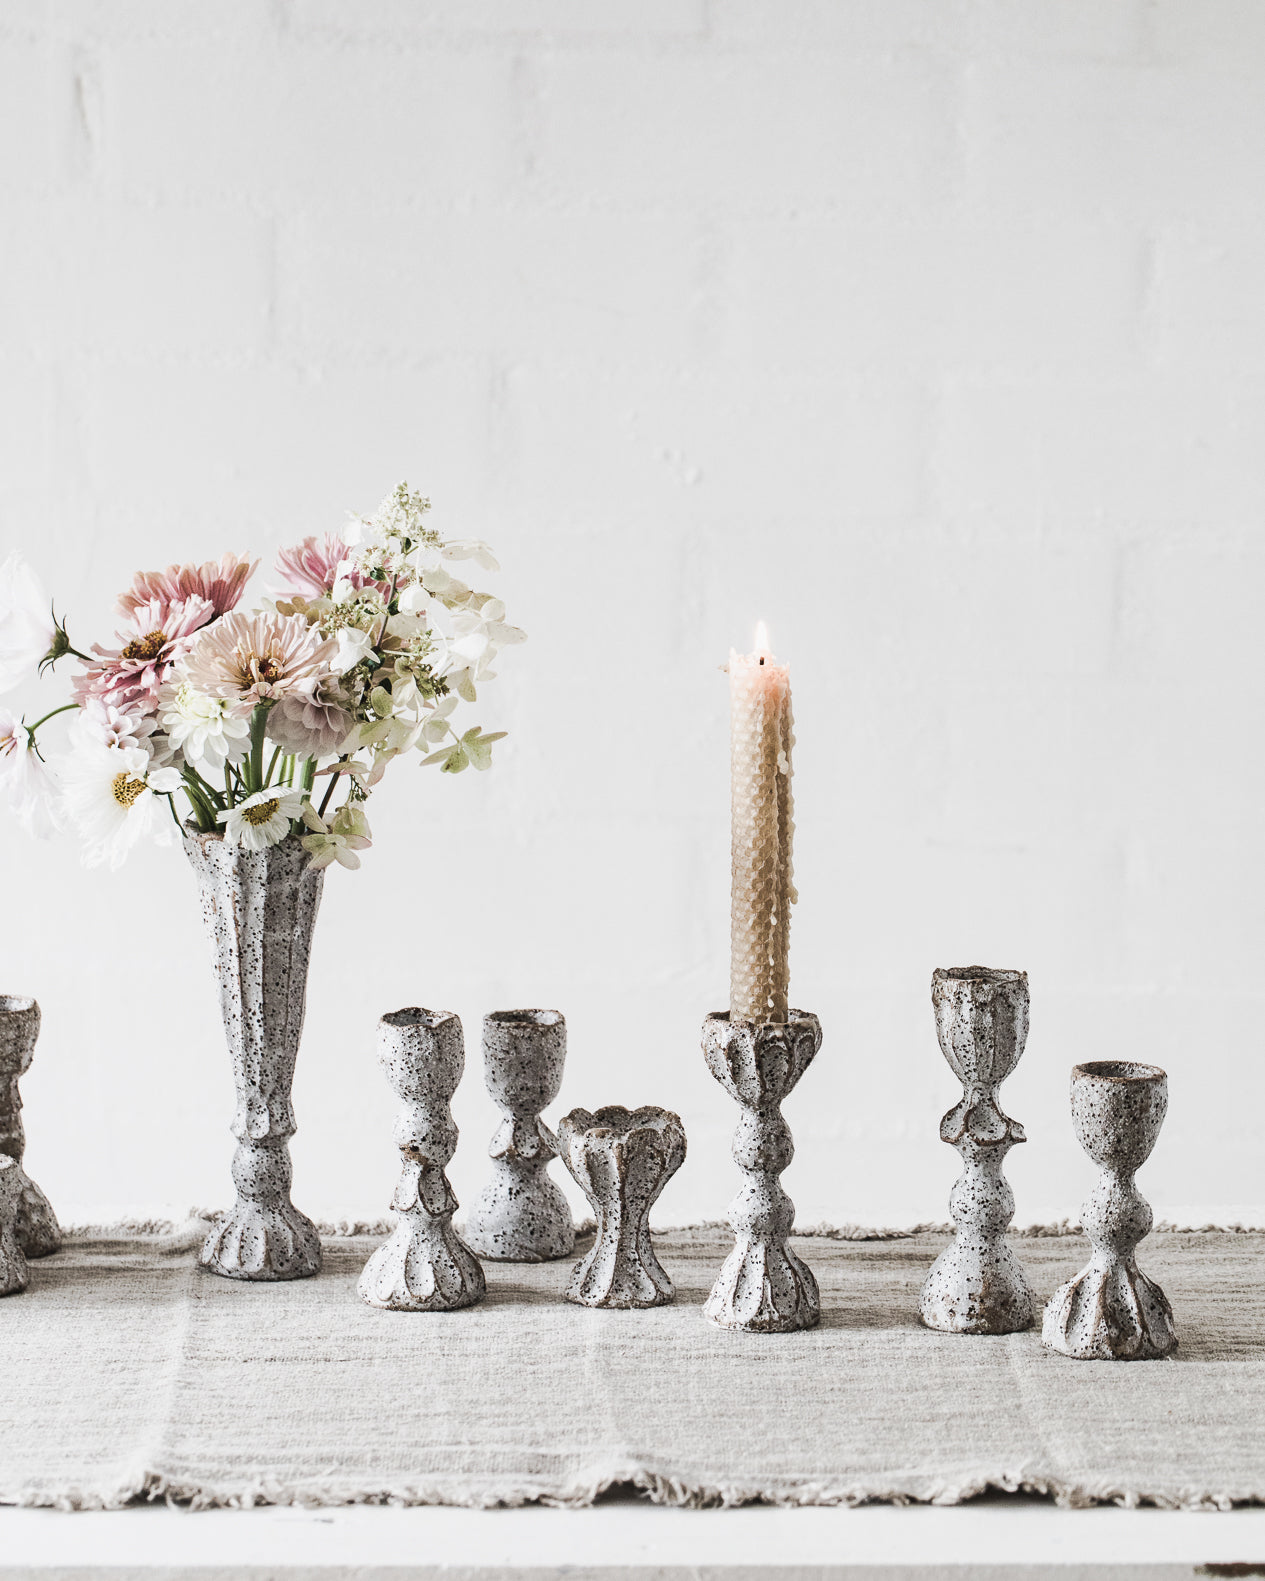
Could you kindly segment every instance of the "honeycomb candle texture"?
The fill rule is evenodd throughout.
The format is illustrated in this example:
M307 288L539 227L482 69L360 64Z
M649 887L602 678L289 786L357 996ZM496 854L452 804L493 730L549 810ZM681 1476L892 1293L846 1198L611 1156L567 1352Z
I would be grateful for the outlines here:
M787 1020L789 909L796 897L792 881L791 849L793 829L791 786L792 719L789 668L775 662L763 622L757 629L754 654L741 655L731 650L729 665L731 717L731 832L732 850L730 1019L736 1021L783 1023Z

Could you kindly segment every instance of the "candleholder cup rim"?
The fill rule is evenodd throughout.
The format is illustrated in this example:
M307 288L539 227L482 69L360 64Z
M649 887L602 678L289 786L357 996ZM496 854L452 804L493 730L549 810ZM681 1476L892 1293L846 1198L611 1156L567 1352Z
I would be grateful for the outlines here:
M414 1006L386 1013L380 1017L380 1025L392 1028L410 1028L421 1027L432 1030L457 1019L456 1013L444 1010L435 1010Z
M36 1000L32 996L0 994L0 1014L11 1015L21 1015L28 1014L38 1008Z
M484 1019L484 1025L521 1025L548 1028L565 1025L565 1018L562 1012L552 1009L544 1009L530 1008L486 1012Z
M1072 1081L1086 1080L1116 1083L1140 1083L1167 1081L1167 1071L1157 1066L1140 1062L1104 1060L1081 1063L1072 1066Z
M980 966L961 967L937 968L933 970L933 981L946 982L977 982L991 984L1027 984L1027 971L1011 969L997 969Z

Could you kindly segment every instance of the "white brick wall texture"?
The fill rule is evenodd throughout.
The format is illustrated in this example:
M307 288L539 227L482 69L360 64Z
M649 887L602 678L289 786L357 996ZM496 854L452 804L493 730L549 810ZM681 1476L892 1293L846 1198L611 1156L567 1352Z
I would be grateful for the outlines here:
M395 769L372 806L378 844L358 876L335 871L327 886L297 1085L296 1198L313 1214L381 1213L394 1182L389 1095L372 1062L375 1016L408 1002L459 1010L470 1042L454 1183L467 1200L482 1181L494 1114L480 1087L478 1021L486 1009L556 1004L572 1031L564 1105L659 1102L683 1114L691 1155L659 1206L662 1222L720 1217L738 1181L727 1156L735 1111L702 1066L698 1027L728 984L726 653L764 617L792 671L799 734L793 1000L822 1016L823 1054L786 1107L800 1150L786 1180L802 1219L897 1224L942 1216L957 1161L936 1130L957 1089L934 1043L930 970L975 961L1030 971L1033 1033L1004 1098L1032 1139L1008 1161L1022 1223L1074 1213L1094 1174L1071 1135L1066 1084L1075 1060L1153 1059L1170 1070L1171 1118L1141 1182L1162 1215L1265 1218L1263 609L1265 601L1265 6L1250 0L119 0L0 0L0 547L25 546L81 641L109 636L111 600L136 568L291 542L371 506L402 475L431 492L439 525L489 538L503 559L500 587L531 642L508 657L479 717L512 733L486 778ZM31 1168L60 1203L90 1213L224 1201L231 1092L190 876L178 852L146 851L118 875L80 870L72 844L36 845L4 827L0 987L39 996L46 1028L26 1090ZM20 696L29 711L59 699L46 682Z

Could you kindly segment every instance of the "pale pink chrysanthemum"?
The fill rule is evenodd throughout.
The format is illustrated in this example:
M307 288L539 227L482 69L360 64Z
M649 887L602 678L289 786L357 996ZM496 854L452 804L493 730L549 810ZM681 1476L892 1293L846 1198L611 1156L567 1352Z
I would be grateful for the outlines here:
M204 599L213 606L213 616L220 616L233 609L240 600L245 584L259 564L228 551L219 562L209 561L199 565L171 565L165 571L137 573L129 590L120 596L117 607L119 612L127 616L157 600L174 605L195 598Z
M329 672L337 647L302 617L266 612L249 615L233 612L201 631L185 659L184 674L191 686L211 696L241 700L253 705L299 693L310 695Z
M355 720L336 696L328 695L323 688L311 693L296 693L283 698L268 712L267 737L288 752L301 757L323 758L337 753L355 725Z
M115 633L119 646L112 650L93 644L96 661L72 681L74 699L84 706L93 698L124 711L150 713L156 707L158 692L171 665L188 650L193 635L216 616L212 601L195 595L177 603L158 596L131 609L131 628Z

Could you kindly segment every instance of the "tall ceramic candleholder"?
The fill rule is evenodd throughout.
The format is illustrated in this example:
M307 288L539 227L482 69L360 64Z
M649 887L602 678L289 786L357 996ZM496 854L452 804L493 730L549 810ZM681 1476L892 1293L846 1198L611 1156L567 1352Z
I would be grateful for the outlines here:
M0 1153L0 1297L21 1293L28 1285L27 1260L19 1240L18 1227L22 1196L22 1173L20 1165L11 1157Z
M485 1278L480 1262L452 1228L451 1218L458 1204L444 1171L456 1149L458 1130L451 1116L450 1101L465 1068L461 1021L454 1013L411 1007L382 1016L379 1025L377 1058L401 1105L392 1134L402 1156L402 1171L391 1204L398 1221L390 1237L368 1260L357 1287L361 1296L371 1306L400 1311L456 1310L477 1303L485 1294Z
M493 1012L483 1018L484 1082L504 1115L488 1149L493 1162L493 1178L477 1198L464 1224L464 1238L476 1255L489 1260L535 1262L567 1257L574 1252L575 1232L567 1199L546 1171L557 1152L556 1138L540 1118L541 1111L556 1099L562 1083L566 1049L566 1024L559 1011L530 1009Z
M592 1205L598 1226L594 1246L574 1269L565 1297L576 1304L609 1308L647 1308L671 1303L676 1298L673 1284L654 1252L649 1225L650 1209L687 1154L685 1132L678 1115L653 1106L632 1111L613 1105L592 1113L578 1108L563 1118L558 1129L559 1154Z
M736 1240L704 1307L705 1317L722 1327L757 1333L790 1332L814 1327L820 1320L819 1293L814 1275L787 1243L794 1221L794 1205L778 1180L794 1156L793 1139L779 1107L819 1052L822 1031L816 1015L791 1008L785 1023L732 1022L728 1012L710 1013L703 1026L703 1048L709 1070L742 1109L733 1144L733 1157L745 1179L728 1212Z
M1137 1189L1134 1175L1154 1149L1167 1109L1167 1076L1159 1067L1131 1062L1109 1061L1076 1065L1072 1073L1071 1094L1073 1121L1078 1141L1103 1172L1082 1209L1082 1224L1093 1248L1089 1264L1056 1292L1045 1308L1042 1339L1046 1347L1076 1359L1125 1360L1159 1359L1173 1353L1178 1343L1170 1305L1162 1290L1139 1270L1133 1254L1152 1226L1152 1209Z
M1035 1303L1022 1269L1004 1237L1014 1211L1014 1196L1002 1170L1008 1149L1027 1140L1022 1126L1002 1113L998 1088L1019 1062L1028 1032L1029 994L1026 973L975 967L934 970L932 1000L941 1052L964 1087L964 1099L941 1120L940 1137L960 1153L963 1169L948 1202L956 1237L933 1264L921 1294L920 1315L925 1326L950 1333L1003 1334L1029 1329L1035 1321Z
M0 1153L14 1160L8 1189L14 1196L14 1234L26 1257L39 1258L60 1250L61 1234L56 1216L46 1196L23 1170L25 1137L21 1114L22 1104L18 1081L31 1065L41 1023L41 1013L37 1002L30 997L4 995L0 997Z

